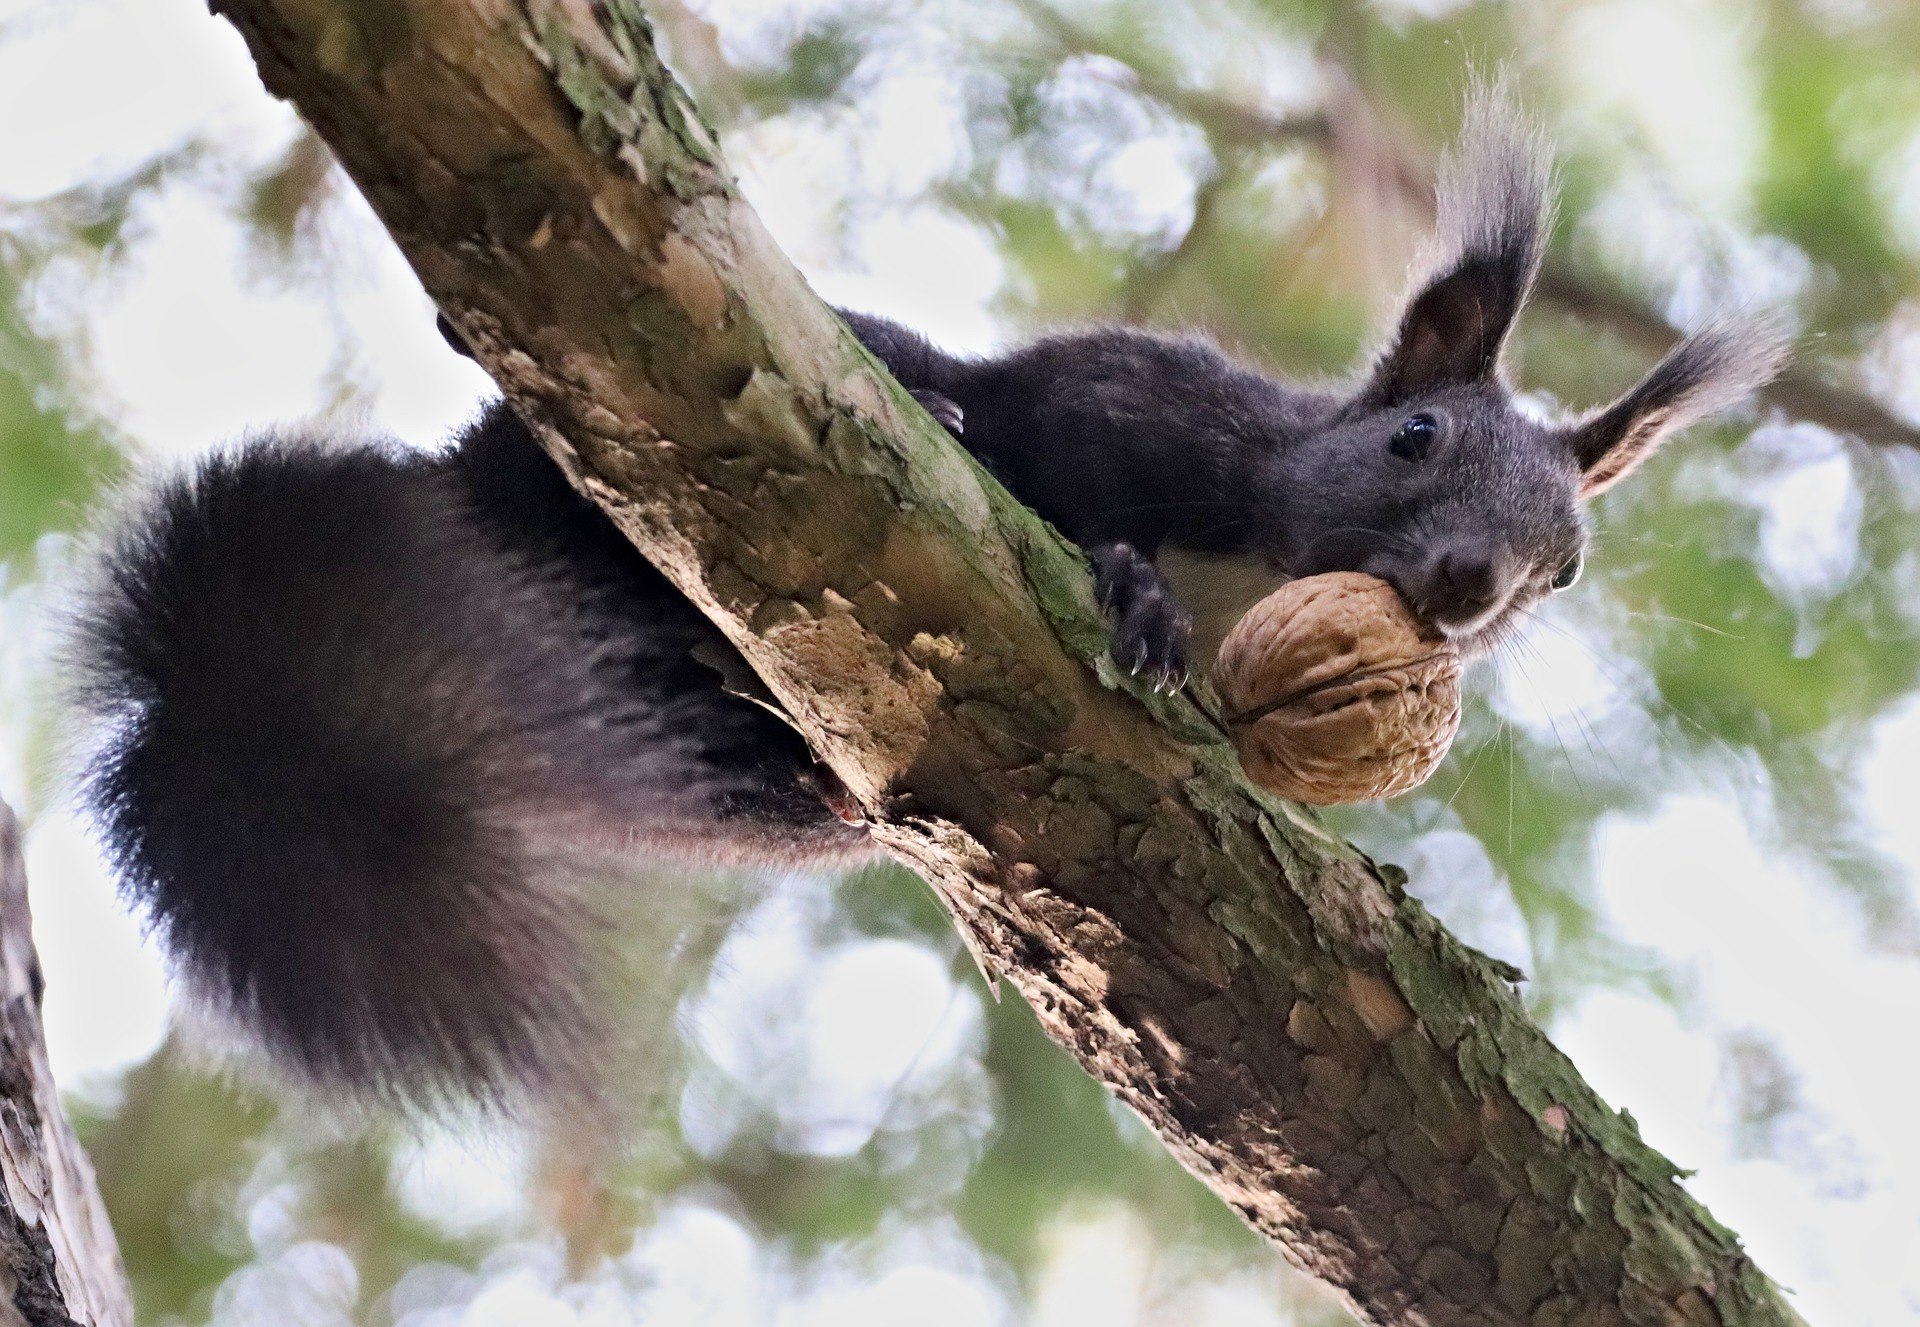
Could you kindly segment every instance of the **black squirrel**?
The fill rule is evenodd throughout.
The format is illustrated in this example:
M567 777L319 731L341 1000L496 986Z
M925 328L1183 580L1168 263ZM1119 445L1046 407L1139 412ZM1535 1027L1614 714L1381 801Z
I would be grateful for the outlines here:
M314 1079L385 1097L495 1095L565 1077L593 1052L592 909L565 880L572 845L729 862L846 863L872 851L799 735L725 681L740 660L719 632L566 481L510 407L496 402L443 454L285 434L254 438L156 486L105 542L74 642L80 697L101 734L83 789L127 894L145 913L194 987ZM1536 133L1499 98L1478 99L1441 178L1436 252L1367 376L1347 389L1290 385L1237 364L1203 340L1111 327L1053 335L996 358L959 359L889 320L843 313L854 334L1012 491L1088 551L1121 665L1165 687L1206 663L1233 618L1283 579L1342 569L1376 573L1471 654L1492 648L1539 599L1577 579L1587 538L1583 501L1623 477L1677 427L1737 401L1777 371L1786 342L1768 318L1726 319L1686 338L1618 402L1574 420L1548 421L1517 407L1501 370L1502 347L1536 277L1548 226L1550 170Z

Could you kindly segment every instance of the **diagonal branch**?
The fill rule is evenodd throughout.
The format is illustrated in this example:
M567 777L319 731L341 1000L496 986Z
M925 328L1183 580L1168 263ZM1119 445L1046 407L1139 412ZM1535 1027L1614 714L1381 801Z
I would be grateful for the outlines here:
M215 0L246 38L269 88L294 100L367 194L428 288L570 474L727 634L862 804L882 845L925 874L984 963L1032 1002L1048 1032L1145 1119L1177 1157L1257 1229L1378 1322L1404 1324L1797 1323L1782 1298L1621 1116L1607 1108L1529 1022L1497 969L1446 935L1388 871L1244 782L1216 724L1187 697L1158 698L1115 681L1081 559L950 443L814 298L742 201L701 118L662 66L631 0Z

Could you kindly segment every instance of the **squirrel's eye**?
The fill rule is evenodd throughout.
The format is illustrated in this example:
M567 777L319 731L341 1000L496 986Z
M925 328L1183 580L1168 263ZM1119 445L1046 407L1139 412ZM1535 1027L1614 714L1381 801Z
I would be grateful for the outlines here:
M1577 553L1556 571L1550 582L1551 588L1556 593L1570 588L1579 580L1583 570L1584 556Z
M1437 423L1430 414L1420 413L1407 418L1399 427L1390 440L1389 448L1393 455L1403 460L1416 461L1424 459L1430 448L1437 431Z

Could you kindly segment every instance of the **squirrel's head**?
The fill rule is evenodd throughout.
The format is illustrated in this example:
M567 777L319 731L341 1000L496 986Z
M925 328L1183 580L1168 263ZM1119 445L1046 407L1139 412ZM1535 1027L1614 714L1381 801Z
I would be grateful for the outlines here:
M1735 403L1776 374L1788 345L1776 320L1765 316L1722 319L1686 337L1618 401L1576 419L1549 421L1519 408L1502 368L1502 350L1537 277L1551 218L1550 166L1539 136L1497 90L1471 100L1462 139L1440 174L1436 252L1399 313L1394 333L1363 383L1323 426L1278 458L1286 471L1279 508L1269 513L1269 549L1292 576L1358 569L1390 581L1420 616L1472 654L1490 649L1534 602L1578 580L1588 538L1584 504L1647 458L1671 432Z

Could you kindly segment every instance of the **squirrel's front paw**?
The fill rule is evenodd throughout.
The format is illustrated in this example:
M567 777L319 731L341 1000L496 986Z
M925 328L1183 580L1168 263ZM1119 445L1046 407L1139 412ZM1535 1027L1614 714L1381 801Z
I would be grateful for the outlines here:
M1090 554L1095 573L1095 596L1116 624L1111 656L1126 671L1149 681L1160 691L1176 691L1187 682L1192 620L1153 561L1123 542L1093 548Z
M957 439L964 434L964 412L958 403L941 393L923 389L910 391L910 395L948 432Z

